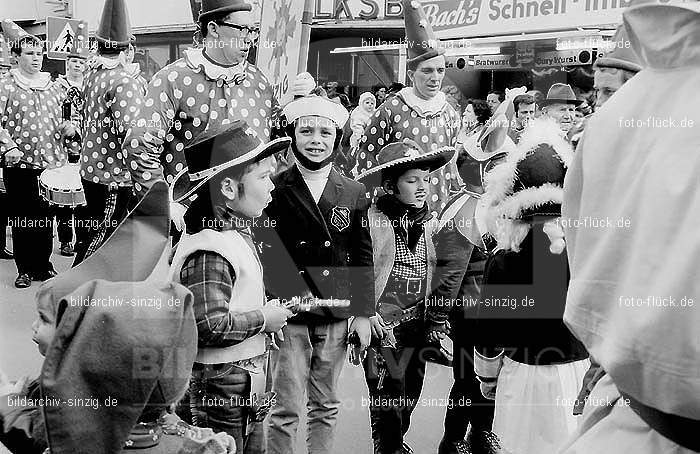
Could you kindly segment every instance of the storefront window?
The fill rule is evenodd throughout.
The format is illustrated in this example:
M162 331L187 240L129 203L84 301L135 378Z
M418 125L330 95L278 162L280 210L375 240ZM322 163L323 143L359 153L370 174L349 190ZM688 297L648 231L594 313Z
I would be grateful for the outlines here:
M134 58L134 63L139 63L143 77L149 80L155 73L168 64L171 63L170 56L170 45L148 45L137 47L136 54Z

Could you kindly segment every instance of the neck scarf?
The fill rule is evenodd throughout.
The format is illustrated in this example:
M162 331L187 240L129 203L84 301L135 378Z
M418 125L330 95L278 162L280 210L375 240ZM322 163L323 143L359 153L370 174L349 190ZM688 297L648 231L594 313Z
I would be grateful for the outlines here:
M414 252L420 238L423 232L423 226L430 218L430 214L426 203L420 208L403 203L392 194L388 194L380 197L377 201L377 209L384 213L392 222L399 234L405 241L410 250Z
M316 171L332 163L335 158L338 149L334 149L332 153L325 159L323 161L319 162L312 161L304 156L298 149L295 143L293 141L291 145L294 156L298 163L308 170L312 171Z

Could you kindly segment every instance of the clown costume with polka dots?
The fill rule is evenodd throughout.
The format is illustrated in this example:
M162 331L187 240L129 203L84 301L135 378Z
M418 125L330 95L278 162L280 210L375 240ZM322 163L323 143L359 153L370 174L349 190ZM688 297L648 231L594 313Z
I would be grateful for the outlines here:
M62 118L62 105L67 93L59 84L52 81L49 73L40 71L43 57L43 45L40 39L26 32L8 19L2 22L2 30L18 62L18 67L13 69L0 80L0 154L2 158L7 195L14 216L13 233L14 256L18 272L15 286L19 288L29 287L32 280L45 280L56 274L50 260L53 245L52 236L53 223L48 203L40 196L38 178L43 170L56 168L65 164L67 158L64 142L65 137L75 132Z
M434 150L455 145L461 122L459 115L447 101L444 93L439 90L445 73L445 62L442 49L436 49L429 46L434 41L432 30L418 1L403 0L407 41L416 45L408 47L408 74L413 83L412 87L405 88L382 104L371 118L370 123L366 128L357 153L358 173L364 172L377 164L376 156L380 149L387 144L408 138L416 142L427 150ZM432 177L429 192L428 205L434 216L441 212L448 200L451 193L459 190L461 183L454 160Z
M84 86L85 101L83 110L81 168L81 176L87 202L87 208L79 210L80 225L87 225L87 233L77 241L74 266L92 254L107 239L127 213L134 198L132 184L125 156L122 151L122 143L129 127L134 123L143 104L144 85L137 79L139 72L139 65L127 63L125 54L129 51L131 34L125 0L107 0L100 25L96 33L97 55L88 65Z
M250 4L240 0L225 2L213 2L221 6L210 10L205 1L198 20L205 47L184 50L184 57L165 67L154 75L148 86L148 96L137 127L133 128L124 145L125 152L131 157L142 156L149 158L147 162L132 161L130 169L137 195L142 195L155 180L161 178L161 164L168 183L187 166L183 149L215 135L237 120L244 120L264 143L270 139L272 126L280 114L280 108L269 81L258 68L246 61L248 51L259 33L254 27ZM220 62L234 62L233 67Z

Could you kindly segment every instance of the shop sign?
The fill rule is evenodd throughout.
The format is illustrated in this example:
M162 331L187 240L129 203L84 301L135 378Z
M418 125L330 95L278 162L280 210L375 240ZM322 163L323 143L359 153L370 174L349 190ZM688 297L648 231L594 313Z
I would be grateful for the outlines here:
M313 20L326 20L330 19L338 21L378 20L395 20L403 18L403 9L401 0L315 0L315 4Z
M420 0L434 31L439 39L451 39L533 32L543 32L621 23L623 11L635 0ZM378 20L401 19L403 15L401 0L315 0L314 21L333 20L339 22L359 22L365 20ZM668 4L669 0L657 0Z
M578 50L571 50L544 52L538 53L535 58L535 67L550 67L573 66L579 66L592 64L594 52L590 49Z
M516 63L515 55L511 54L499 54L495 55L482 55L473 57L473 63L472 69L479 70L488 69L492 70L507 69L517 69L521 66Z

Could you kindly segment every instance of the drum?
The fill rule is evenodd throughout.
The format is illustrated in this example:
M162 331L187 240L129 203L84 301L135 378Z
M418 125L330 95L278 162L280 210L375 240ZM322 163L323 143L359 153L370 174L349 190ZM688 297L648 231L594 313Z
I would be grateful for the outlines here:
M54 205L72 207L81 206L86 204L86 200L80 177L79 164L67 164L63 166L53 169L44 170L41 174L39 180L39 190L42 197L49 203Z

